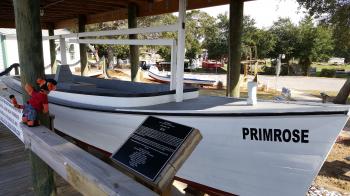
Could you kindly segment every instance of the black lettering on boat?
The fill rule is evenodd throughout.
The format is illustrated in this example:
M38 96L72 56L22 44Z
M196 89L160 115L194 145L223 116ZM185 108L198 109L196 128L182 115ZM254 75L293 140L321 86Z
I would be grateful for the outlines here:
M273 137L273 133L272 130L274 129L270 129L266 130L268 129L263 129L263 140L266 141L272 141L273 140L272 135Z
M308 138L307 140L308 136L309 130L301 130L301 143L309 143Z
M298 129L294 129L293 132L293 137L292 141L296 143L298 143L300 140L300 136L299 135L300 131Z
M281 137L281 133L282 133L280 129L274 129L274 141L277 141L277 139L281 142L282 142Z
M262 136L261 129L260 127L258 133L259 134L258 137L260 142L262 140Z
M286 142L290 142L291 138L291 131L287 129L286 128L283 132L282 137L283 135L283 141Z
M251 128L250 134L251 136L251 140L258 140L257 135L257 129L255 128Z
M247 135L249 135L249 129L247 128L242 128L243 139L245 140Z
M309 143L309 130L289 129L280 129L274 128L276 129L268 128L248 128L244 127L243 129L242 127L242 132L243 140L261 141L280 142L285 142L304 143Z

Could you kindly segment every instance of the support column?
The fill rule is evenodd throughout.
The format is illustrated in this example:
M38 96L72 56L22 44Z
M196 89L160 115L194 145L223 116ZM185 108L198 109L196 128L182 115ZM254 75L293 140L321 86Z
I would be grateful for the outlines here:
M1 47L2 55L3 62L2 63L4 67L5 70L8 66L7 61L7 55L6 50L5 39L6 39L5 35L0 35L0 42L1 46L0 47Z
M80 55L81 71L81 76L85 76L88 71L87 62L87 49L86 44L79 44L80 51ZM79 33L87 31L86 30L85 26L86 24L86 17L84 15L80 15L78 18L78 31ZM82 39L84 38L79 38Z
M21 71L21 76L22 88L27 83L31 84L34 87L38 88L36 84L36 79L40 77L44 78L44 65L42 43L42 37L40 21L40 0L22 1L24 0L13 0L15 16L19 58ZM52 169L36 155L32 152L30 152L30 159L32 166L32 177L35 194L40 196L45 195L55 195L55 189ZM40 117L41 123L48 126L49 122L49 117L46 115ZM25 103L28 99L28 96L24 92L23 99Z
M170 90L176 90L176 68L177 64L176 66L177 54L177 48L176 41L174 40L172 45L171 48L171 75L170 86Z
M55 47L56 49L55 41L54 39L50 39L49 41L50 53L50 61L51 69L51 73L54 74L56 73L56 54ZM48 24L48 30L49 36L54 36L54 24Z
M130 54L131 74L131 81L137 81L137 77L139 68L139 47L135 45L130 45ZM128 28L137 28L137 18L138 8L136 4L132 3L131 2L128 6ZM129 39L137 39L137 34L131 34L130 36L129 34Z
M227 84L228 95L231 97L239 98L240 94L240 76L241 46L241 42L243 23L243 16L244 0L231 0L230 5L230 15L229 38L229 65L228 72L229 76L228 79Z
M183 86L184 68L185 48L185 24L186 10L187 0L179 0L179 7L178 28L178 49L177 58L176 79L176 102L182 102L183 100Z
M60 42L60 46L61 60L61 65L66 65L67 63L66 47L66 44L65 39L66 38L60 37L59 42Z

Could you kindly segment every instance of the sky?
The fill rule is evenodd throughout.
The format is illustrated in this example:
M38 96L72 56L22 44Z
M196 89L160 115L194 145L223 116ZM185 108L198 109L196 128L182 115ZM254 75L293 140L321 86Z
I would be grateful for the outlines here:
M299 5L295 0L258 0L252 1L245 2L244 9L244 14L249 15L256 20L256 26L262 28L266 28L270 27L273 23L275 21L280 17L289 17L293 23L297 24L304 16L304 9L300 10ZM216 17L218 14L227 12L228 14L229 9L229 5L225 5L223 6L219 6L208 8L202 9L202 11L206 11L212 16Z

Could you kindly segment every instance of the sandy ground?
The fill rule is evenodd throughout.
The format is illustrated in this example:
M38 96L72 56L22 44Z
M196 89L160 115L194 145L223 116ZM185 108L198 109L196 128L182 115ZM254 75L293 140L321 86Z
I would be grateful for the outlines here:
M323 187L331 191L337 191L345 195L350 195L350 131L343 131L340 135L337 143L333 146L332 150L322 168L315 180L315 184L318 186Z
M259 75L258 78L258 82L261 84L268 85L269 88L273 89L278 88L276 89L281 89L284 87L295 90L304 91L312 90L325 91L339 91L342 86L345 83L346 79L342 78L330 78L316 77L294 76L280 76L277 80L275 76ZM226 74L214 74L207 73L205 74L199 74L204 77L210 79L223 82L223 85L226 86ZM117 69L119 70L110 71L113 76L113 72L118 72L118 73L122 72L130 76L130 69ZM251 80L254 76L248 76ZM121 77L116 75L115 77Z

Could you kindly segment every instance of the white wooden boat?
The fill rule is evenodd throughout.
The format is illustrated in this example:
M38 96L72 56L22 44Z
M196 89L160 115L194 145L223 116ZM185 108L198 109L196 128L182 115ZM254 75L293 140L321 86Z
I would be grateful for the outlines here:
M50 94L49 100L51 113L55 114L55 128L66 134L90 145L111 153L118 149L133 131L149 116L154 116L197 128L203 134L203 139L176 175L180 179L206 187L222 191L226 194L247 195L305 195L312 181L318 173L344 124L348 119L348 107L341 105L300 102L260 102L254 106L247 105L245 100L217 97L198 96L198 92L194 89L186 89L184 102L173 102L174 92L164 90L164 84L158 86L111 80L109 81L93 78L86 78L67 75L59 81L58 90ZM14 91L21 92L20 82L13 78L2 78L3 82Z
M193 84L209 86L213 86L216 82L215 80L212 80L208 78L204 78L200 76L202 75L187 74L184 74L184 81L182 81L186 84ZM149 70L147 72L149 77L159 82L166 83L170 83L171 79L171 73L169 72L160 72L156 66L150 66Z

